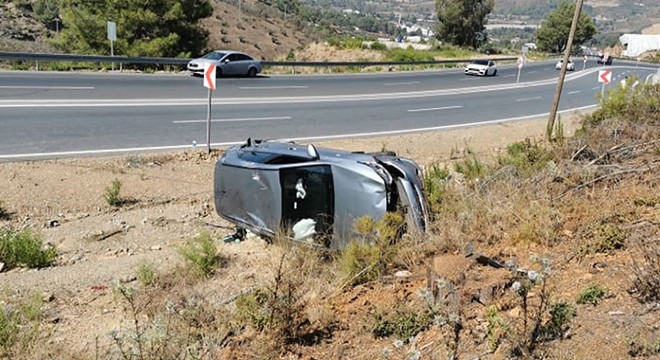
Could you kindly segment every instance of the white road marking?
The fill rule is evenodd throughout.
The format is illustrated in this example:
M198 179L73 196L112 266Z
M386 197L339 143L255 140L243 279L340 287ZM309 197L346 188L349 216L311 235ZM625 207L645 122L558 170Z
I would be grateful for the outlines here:
M568 92L568 95L580 93L582 91L570 91L572 92Z
M310 87L308 86L266 86L258 87L254 86L256 87L239 87L239 89L250 90L268 90L275 89L273 90L288 89L306 89Z
M272 117L250 118L245 118L223 119L218 119L216 120L212 119L211 122L234 122L257 121L281 120L288 120L292 118L289 116L282 116L280 117ZM179 124L200 123L206 123L208 120L179 120L177 121L173 121L174 124Z
M278 139L281 141L306 141L340 139L392 135L432 131L444 130L510 122L545 117L550 113L542 113L525 116L494 120L464 124L448 125L443 126L398 130L375 132L332 135L282 139ZM174 145L170 146L147 147L137 148L110 149L94 150L41 153L36 153L5 155L0 155L0 159L42 158L47 157L79 156L86 155L95 155L115 153L137 152L144 151L157 151L183 149L189 149L192 145ZM590 105L581 107L558 111L559 114L590 109L599 105ZM244 140L237 142L212 143L211 146L216 147L222 147L243 144ZM197 148L204 148L207 144L197 144Z
M600 88L601 87L593 87L592 90L596 90Z
M454 109L463 108L463 106L445 106L447 107L429 108L416 109L412 109L406 110L409 112L421 112L434 111L441 110Z
M409 85L418 84L421 82L417 81L411 81L409 82L400 82L388 83L384 83L385 86L390 86L405 85Z
M542 96L535 96L537 97L526 98L518 99L515 101L520 102L526 101L537 100L542 99Z
M96 88L94 87L82 87L62 86L0 86L0 89L19 89L24 90L22 89L35 90L93 90Z
M532 70L534 71L529 71L526 73L533 74L531 73L535 73L538 71Z

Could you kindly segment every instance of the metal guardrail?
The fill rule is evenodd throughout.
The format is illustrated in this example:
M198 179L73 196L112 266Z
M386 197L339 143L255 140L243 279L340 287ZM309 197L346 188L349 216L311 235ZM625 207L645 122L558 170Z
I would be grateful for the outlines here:
M110 56L100 55L51 54L35 53L0 52L0 60L57 62L62 61L92 62L99 63L140 64L169 65L185 65L192 59L184 58L135 57ZM475 59L452 59L450 60L441 60L410 62L384 61L376 62L306 62L284 61L262 61L262 65L266 67L339 67L341 66L348 67L356 66L359 67L374 66L421 65L430 65L451 64L468 62ZM516 60L518 57L500 57L492 59L505 61Z

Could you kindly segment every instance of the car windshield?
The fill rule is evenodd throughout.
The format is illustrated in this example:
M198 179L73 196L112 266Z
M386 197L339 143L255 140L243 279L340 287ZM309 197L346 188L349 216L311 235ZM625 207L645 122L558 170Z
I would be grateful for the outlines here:
M486 65L488 65L488 60L474 60L476 61L472 61L471 64Z
M203 56L204 59L218 60L225 56L226 54L222 52L212 52Z

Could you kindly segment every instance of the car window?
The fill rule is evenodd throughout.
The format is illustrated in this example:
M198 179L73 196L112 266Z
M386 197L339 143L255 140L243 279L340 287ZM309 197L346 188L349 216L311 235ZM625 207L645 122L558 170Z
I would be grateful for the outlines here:
M237 56L237 60L244 61L249 61L253 60L250 56L243 54L236 54Z
M325 235L331 235L334 216L334 188L331 167L327 165L308 166L280 169L280 183L282 191L282 226L286 229L291 229L302 220L314 222L315 226L315 233Z
M219 52L211 52L213 53L209 53L203 56L203 58L208 59L214 60L218 60L225 56L225 53Z
M223 60L227 60L231 62L239 60L238 59L238 54L231 54L228 56Z
M247 151L243 151L238 154L240 159L248 162L266 164L292 164L306 162L310 161L310 159L306 158L282 154L273 153L265 152Z
M471 62L473 63L472 64L484 65L488 65L488 61L486 60L475 60Z

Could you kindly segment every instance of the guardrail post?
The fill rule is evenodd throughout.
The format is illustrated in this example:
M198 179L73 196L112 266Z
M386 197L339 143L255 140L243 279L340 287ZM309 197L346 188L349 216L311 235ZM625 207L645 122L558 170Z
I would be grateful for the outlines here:
M36 71L39 71L39 61L37 60L35 61L36 65Z

